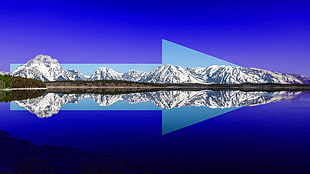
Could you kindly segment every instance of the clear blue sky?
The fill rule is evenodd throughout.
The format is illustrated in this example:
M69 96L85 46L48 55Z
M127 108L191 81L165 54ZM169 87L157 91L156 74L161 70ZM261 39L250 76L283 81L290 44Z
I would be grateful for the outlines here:
M10 64L17 63L24 63L38 54L46 54L58 59L60 63L73 64L116 64L120 63L135 64L140 63L161 64L161 39L165 39L196 50L209 54L245 67L254 67L286 73L295 73L310 76L310 9L310 1L302 1L298 0L290 1L242 1L238 0L234 1L197 1L193 0L189 1L107 1L55 0L37 1L33 0L25 1L5 0L0 2L0 71L9 71Z

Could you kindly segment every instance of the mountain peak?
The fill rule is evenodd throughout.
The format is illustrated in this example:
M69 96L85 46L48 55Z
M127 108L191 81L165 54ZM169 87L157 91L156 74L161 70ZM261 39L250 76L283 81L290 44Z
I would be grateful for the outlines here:
M144 72L136 70L128 70L128 71L122 74L122 78L126 80L133 81L140 81L140 80L145 78L145 76L149 73L145 72Z
M168 67L166 68L173 67L177 67L177 66L169 64L165 64L160 66L161 67Z
M61 64L59 64L57 59L53 59L51 56L45 55L37 55L36 57L30 60L25 64L18 67L16 70L12 71L12 75L15 76L25 77L28 78L32 78L44 81L68 80L86 80L86 77L75 70L66 70L62 69Z
M108 67L99 67L90 77L89 79L92 80L109 80L113 79L118 80L123 80L122 75L123 74L119 73Z
M47 59L52 60L53 58L51 56L47 55L38 55L33 59L38 60L42 60ZM56 60L55 58L54 60Z
M59 65L59 63L57 59L53 59L51 56L45 55L38 55L33 59L29 60L27 63L27 65L36 64L48 66L53 65L51 64Z
M114 70L108 67L99 67L98 70L101 71L112 71L110 70L114 71Z
M132 70L128 70L127 72L141 72L141 71L134 69L130 69Z

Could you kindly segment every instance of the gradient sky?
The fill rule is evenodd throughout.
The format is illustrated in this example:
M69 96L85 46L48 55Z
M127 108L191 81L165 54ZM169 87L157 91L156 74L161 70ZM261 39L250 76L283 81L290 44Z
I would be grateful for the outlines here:
M187 1L125 1L67 0L39 1L31 0L25 1L3 0L0 4L0 71L9 71L10 65L24 63L38 54L46 54L58 59L60 63L73 64L117 64L122 63L135 64L140 63L161 64L161 39L166 39L173 42L245 67L253 67L286 73L295 73L310 76L310 1L301 1L297 0L291 1L225 1L219 0L207 1L197 1L193 0Z

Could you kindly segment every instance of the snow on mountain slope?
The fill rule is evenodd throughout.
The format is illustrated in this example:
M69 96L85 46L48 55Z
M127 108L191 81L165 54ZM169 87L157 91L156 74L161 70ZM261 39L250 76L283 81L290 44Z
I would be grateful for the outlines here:
M148 73L140 71L134 70L130 70L128 71L123 74L122 73L122 77L124 80L133 81L140 81L140 80L145 78L145 77Z
M38 55L33 59L29 60L26 64L20 66L15 70L10 73L12 74L10 75L23 77L36 79L44 81L68 80L85 80L86 78L85 76L81 74L76 70L66 70L62 69L61 65L59 64L57 59L54 59L49 56L45 55Z
M303 77L296 75L285 74L273 72L270 71L253 68L234 67L228 66L222 66L215 65L204 68L188 68L189 71L195 76L203 78L205 83L209 83L230 84L253 83L280 83L284 84L297 83L304 83Z
M185 68L180 66L174 66L169 64L167 65L162 65L155 69L151 72L147 74L144 78L140 79L141 82L145 82L164 83L204 83L204 81L201 77L197 76L195 76L191 73Z
M118 80L123 80L122 75L122 74L117 72L110 68L106 67L101 67L95 71L91 76L89 79L90 80L113 80L111 79Z
M271 82L274 83L304 83L305 78L299 75L284 74L282 73L274 72L260 69L254 68L248 68L248 72L251 72L248 74L259 74L259 76L264 78L265 79L271 79Z

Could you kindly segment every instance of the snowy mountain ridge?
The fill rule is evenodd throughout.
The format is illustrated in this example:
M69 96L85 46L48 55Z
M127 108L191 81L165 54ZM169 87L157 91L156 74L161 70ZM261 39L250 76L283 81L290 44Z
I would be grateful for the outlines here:
M54 59L46 55L39 55L29 61L25 64L20 66L15 70L11 72L11 75L37 79L44 81L71 80L87 80L91 81L96 80L109 80L113 79L118 80L124 80L142 82L165 83L193 83L214 84L218 83L223 84L259 83L274 83L291 84L296 83L300 84L305 83L309 83L309 79L299 75L295 75L279 73L255 68L233 67L232 66L216 65L200 68L189 68L180 66L176 66L168 64L159 66L150 72L143 72L135 70L130 70L124 73L119 73L108 67L101 67L98 69L89 77L80 73L76 70L66 70L62 68L57 59Z

